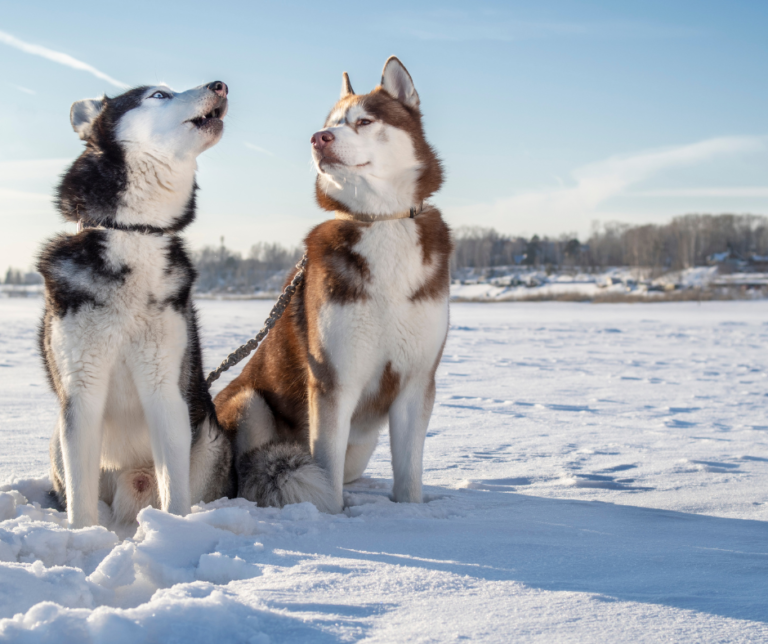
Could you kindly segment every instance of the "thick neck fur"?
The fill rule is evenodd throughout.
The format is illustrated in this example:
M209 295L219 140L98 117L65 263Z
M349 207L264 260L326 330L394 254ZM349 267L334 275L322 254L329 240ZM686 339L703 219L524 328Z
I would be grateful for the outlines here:
M114 222L123 226L149 226L166 229L178 230L189 224L194 216L194 211L188 212L196 190L195 175L197 167L196 160L192 157L182 164L176 159L166 159L150 153L127 153L126 160L127 185L114 215Z
M139 153L112 150L111 154L89 142L88 148L75 162L63 178L58 190L58 206L65 219L76 222L80 220L89 225L117 226L121 227L144 226L171 231L177 231L187 226L195 217L196 161L194 157L181 162L177 159L166 159L159 155L145 152Z
M330 177L326 175L319 175L316 182L317 201L322 208L333 211L339 210L358 214L389 215L399 212L403 212L420 203L416 198L416 185L418 178L419 168L417 167L390 181L385 178L352 176L343 177Z
M328 164L316 161L318 172L316 183L316 199L321 208L331 211L338 210L360 214L389 215L405 211L421 202L439 189L442 182L442 170L440 162L424 135L419 110L405 105L379 87L368 95L351 95L340 100L331 112L325 124L325 129L333 133L335 137L330 154L344 162ZM371 125L356 126L361 118L374 120Z

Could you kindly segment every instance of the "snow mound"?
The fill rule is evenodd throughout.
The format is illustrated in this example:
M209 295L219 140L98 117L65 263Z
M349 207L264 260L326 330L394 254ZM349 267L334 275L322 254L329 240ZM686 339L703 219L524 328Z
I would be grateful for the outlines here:
M19 613L13 619L0 622L0 639L13 642L58 643L65 642L117 644L134 644L138 642L183 642L187 641L206 642L246 642L254 644L267 644L272 640L260 629L263 620L259 618L260 612L237 601L225 590L206 583L200 582L157 592L151 604L128 610L113 610L100 608L93 611L65 608L53 602L42 602L24 614Z
M254 616L253 603L249 602L246 621L250 626L233 626L244 606L225 589L228 584L258 577L272 569L270 559L274 557L255 536L274 535L281 539L316 535L341 523L359 522L366 518L445 518L454 515L448 498L438 498L423 504L395 504L382 491L367 489L347 493L345 513L335 516L320 513L310 502L281 508L261 508L243 499L225 499L195 506L191 514L183 518L149 507L139 513L134 533L125 539L101 525L77 530L67 528L66 514L28 501L22 493L6 484L0 500L0 619L0 641L110 641L164 641L167 636L180 637L171 624L178 620L191 620L179 628L195 635L195 641L204 641L204 632L236 641L269 642ZM45 479L21 481L20 488L41 491L50 485ZM102 516L109 523L108 512Z

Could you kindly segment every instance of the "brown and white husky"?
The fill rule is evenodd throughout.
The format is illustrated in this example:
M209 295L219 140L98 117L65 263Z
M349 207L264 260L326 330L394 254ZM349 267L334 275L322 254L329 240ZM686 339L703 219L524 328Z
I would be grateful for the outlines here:
M343 506L342 485L361 477L375 448L381 427L389 421L394 479L393 500L401 502L422 502L422 450L435 398L435 375L448 330L449 262L452 246L450 232L437 209L424 201L442 186L441 164L423 133L418 95L408 72L398 59L392 56L385 64L380 85L368 94L355 95L344 72L341 96L320 130L311 137L312 152L317 171L316 200L335 217L315 227L305 239L308 257L305 276L288 309L239 376L222 391L215 400L219 421L226 430L236 432L239 495L265 506L310 501L323 511L340 512Z

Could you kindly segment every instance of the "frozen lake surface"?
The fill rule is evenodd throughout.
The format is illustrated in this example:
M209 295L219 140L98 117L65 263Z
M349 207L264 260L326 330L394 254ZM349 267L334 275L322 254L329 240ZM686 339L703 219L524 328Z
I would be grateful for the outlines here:
M309 504L267 510L237 499L198 507L184 519L146 508L135 537L123 540L103 527L69 531L64 515L44 507L49 439L57 410L36 355L36 327L42 300L0 300L0 484L0 624L0 641L29 642L450 642L765 642L768 637L768 301L615 305L557 303L452 305L452 327L438 376L437 400L425 450L426 504L392 504L388 440L385 432L364 478L347 488L345 514L324 516ZM211 368L260 327L272 303L260 301L200 301L207 367Z

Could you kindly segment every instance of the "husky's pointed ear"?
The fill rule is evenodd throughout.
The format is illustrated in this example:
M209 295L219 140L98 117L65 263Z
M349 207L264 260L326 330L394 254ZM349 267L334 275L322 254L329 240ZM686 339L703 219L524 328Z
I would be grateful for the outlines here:
M85 99L81 100L72 104L70 112L70 118L73 129L79 136L83 140L87 140L90 135L94 121L102 111L104 104L104 98Z
M355 95L351 85L347 72L343 72L342 83L340 98L342 99L350 95Z
M386 62L382 73L381 86L392 96L409 107L418 108L420 103L419 97L411 77L406 69L396 56L391 56Z

